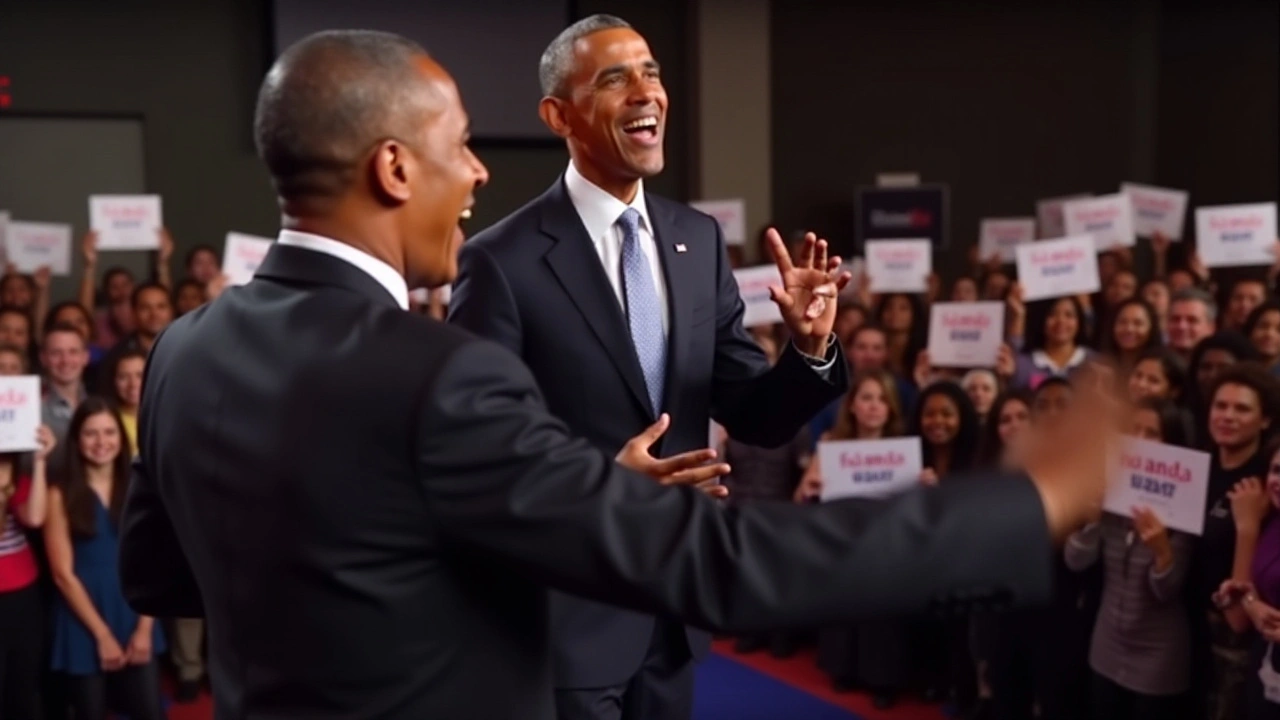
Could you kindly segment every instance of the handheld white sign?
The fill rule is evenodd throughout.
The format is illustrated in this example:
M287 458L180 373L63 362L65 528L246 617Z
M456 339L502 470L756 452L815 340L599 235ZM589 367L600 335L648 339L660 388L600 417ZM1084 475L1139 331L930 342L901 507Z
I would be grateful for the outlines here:
M1037 202L1038 239L1060 238L1066 235L1063 211L1063 206L1069 201L1093 197L1088 192L1070 195L1043 199Z
M762 265L748 268L742 268L734 271L734 277L738 284L740 295L744 305L743 323L744 327L762 326L782 322L781 312L771 297L768 289L769 285L778 285L782 282L776 265Z
M1120 247L1129 247L1135 244L1131 203L1127 195L1121 193L1101 197L1069 201L1063 207L1065 232L1066 236L1093 235L1098 252Z
M223 273L228 276L228 283L232 285L243 285L251 281L256 271L273 243L271 239L229 231L226 237L223 262Z
M1133 228L1136 235L1151 238L1158 232L1170 240L1177 241L1182 239L1188 198L1187 191L1162 188L1133 183L1122 183L1121 192L1129 197L1133 213Z
M1126 438L1121 446L1115 469L1105 497L1104 510L1129 517L1135 507L1149 507L1168 528L1196 535L1202 535L1206 504L1210 463L1210 455L1204 452L1135 438Z
M1276 261L1272 251L1277 239L1276 203L1263 203L1196 208L1197 251L1207 267L1216 267L1270 265Z
M5 238L8 261L13 264L19 273L33 273L43 266L48 266L53 275L63 276L70 275L72 226L66 224L27 222L9 222Z
M690 202L690 206L715 218L720 227L727 245L743 245L746 240L746 216L745 201L741 199L728 199L724 200L706 200Z
M939 367L978 368L995 368L1004 332L1004 302L975 302L971 303L935 303L931 306L928 351L931 365Z
M928 239L908 239L904 240L867 240L865 251L865 263L872 293L924 293L927 289L928 277L932 272L932 246Z
M38 450L37 431L41 423L41 386L39 376L33 375L0 377L0 452L25 452Z
M1038 242L1019 246L1017 250L1017 269L1019 281L1023 288L1025 301L1093 293L1100 289L1096 250L1093 238L1087 235Z
M155 250L161 248L159 231L163 227L160 195L90 195L89 200L90 228L98 233L97 246L98 250Z
M1028 218L985 218L980 221L979 258L984 262L994 255L998 255L1003 263L1010 264L1016 262L1016 247L1022 244L1032 242L1036 239L1036 219Z
M883 497L918 486L922 467L922 451L919 437L875 440L822 441L817 445L823 485L821 499L825 501L850 497Z

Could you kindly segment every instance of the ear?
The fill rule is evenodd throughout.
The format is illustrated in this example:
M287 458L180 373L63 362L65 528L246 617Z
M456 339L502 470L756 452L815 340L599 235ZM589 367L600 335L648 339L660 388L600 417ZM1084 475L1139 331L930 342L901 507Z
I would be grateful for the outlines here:
M390 201L398 203L406 202L410 199L411 193L409 178L416 168L413 165L414 161L406 146L395 140L387 140L378 145L374 152L371 169L371 182L374 193Z
M539 116L547 127L557 136L563 139L568 138L571 133L565 110L565 100L548 96L539 101Z

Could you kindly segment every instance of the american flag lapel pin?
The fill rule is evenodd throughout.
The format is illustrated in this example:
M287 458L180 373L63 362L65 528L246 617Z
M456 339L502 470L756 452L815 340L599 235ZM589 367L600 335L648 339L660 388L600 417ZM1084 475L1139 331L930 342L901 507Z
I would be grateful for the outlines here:
M677 253L683 253L687 252L687 248L685 244L681 243L676 243L674 247Z

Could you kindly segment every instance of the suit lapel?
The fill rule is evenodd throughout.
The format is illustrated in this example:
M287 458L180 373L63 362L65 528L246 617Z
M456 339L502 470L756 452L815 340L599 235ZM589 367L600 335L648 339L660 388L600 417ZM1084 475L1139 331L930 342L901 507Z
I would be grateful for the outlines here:
M545 257L549 267L586 321L625 381L636 401L652 416L653 412L647 393L644 379L617 296L601 266L600 258L565 190L562 178L543 198L541 230L556 241Z
M675 216L665 202L656 202L652 195L646 194L646 204L653 227L654 238L666 283L670 318L664 405L664 409L673 411L675 399L681 397L680 379L683 375L679 369L687 366L687 354L691 347L690 336L692 325L692 292L698 283L691 253L678 253L675 246L681 241Z

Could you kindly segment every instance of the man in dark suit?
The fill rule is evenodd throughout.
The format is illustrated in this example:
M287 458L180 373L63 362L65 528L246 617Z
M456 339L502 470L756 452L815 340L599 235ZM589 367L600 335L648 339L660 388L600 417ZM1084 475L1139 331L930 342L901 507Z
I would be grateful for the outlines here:
M127 601L145 615L206 617L217 718L307 718L548 720L554 716L546 588L731 632L851 621L872 615L1034 602L1049 596L1051 545L1085 520L1101 492L1101 452L1060 452L1049 444L1027 477L970 478L873 506L852 502L725 509L690 485L727 472L698 450L659 461L649 451L667 429L666 414L611 457L589 442L576 438L546 409L533 377L513 353L464 331L406 312L409 286L438 286L454 279L463 218L487 172L467 146L467 121L454 82L420 48L394 35L355 31L317 34L287 50L268 74L259 97L254 133L279 195L284 229L252 282L175 321L154 344L145 378L139 430L142 447L121 521L120 571ZM1080 420L1063 432L1080 448L1100 445L1099 423Z
M611 454L665 411L672 415L672 426L659 445L662 453L678 453L705 446L712 416L738 441L771 448L792 441L801 427L847 390L847 368L833 335L835 289L848 279L817 274L807 292L825 284L831 302L816 319L788 297L788 290L804 284L780 263L784 287L774 290L793 338L774 367L742 327L743 308L717 222L685 205L645 192L642 180L661 172L667 101L658 66L643 38L618 17L597 14L570 26L549 45L541 60L542 120L567 144L571 161L563 176L541 196L464 245L448 319L519 354L534 374L552 412L576 432ZM552 596L552 631L558 704L561 720L682 720L692 713L693 665L710 649L710 635L677 622L557 593ZM827 270L826 243L809 235L801 253L818 254L816 266ZM770 232L769 249L785 264L787 253L776 232Z

